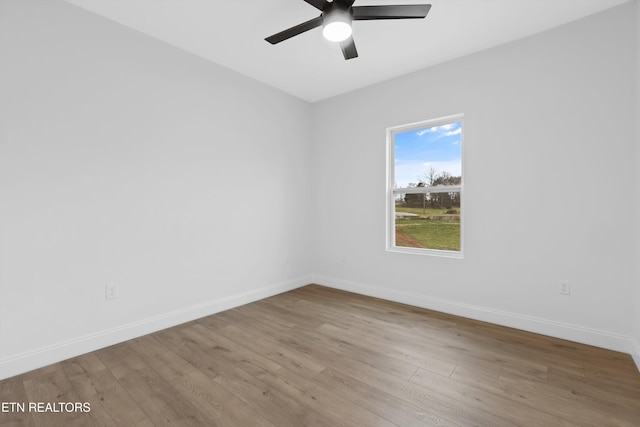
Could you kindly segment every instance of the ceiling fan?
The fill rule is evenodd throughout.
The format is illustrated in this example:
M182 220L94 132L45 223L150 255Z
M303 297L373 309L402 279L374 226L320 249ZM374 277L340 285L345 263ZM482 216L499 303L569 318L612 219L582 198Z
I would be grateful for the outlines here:
M351 22L355 20L411 19L425 18L431 8L431 4L401 5L359 6L353 6L354 0L303 0L322 12L320 16L268 37L265 40L272 44L276 44L319 26L323 26L323 35L326 39L340 44L345 60L359 57L352 36Z

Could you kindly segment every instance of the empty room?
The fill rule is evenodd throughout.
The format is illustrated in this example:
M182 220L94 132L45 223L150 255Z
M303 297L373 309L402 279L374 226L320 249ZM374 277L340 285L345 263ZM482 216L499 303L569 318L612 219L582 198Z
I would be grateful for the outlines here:
M0 0L0 426L640 426L640 0Z

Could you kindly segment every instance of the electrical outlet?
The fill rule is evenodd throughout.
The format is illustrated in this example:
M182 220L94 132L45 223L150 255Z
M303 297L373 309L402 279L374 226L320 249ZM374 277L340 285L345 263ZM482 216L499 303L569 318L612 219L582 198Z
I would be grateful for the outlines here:
M571 293L571 289L569 281L563 280L561 282L560 280L559 293L565 295L570 295Z
M117 299L119 296L119 285L116 283L110 283L105 286L105 300L110 300Z

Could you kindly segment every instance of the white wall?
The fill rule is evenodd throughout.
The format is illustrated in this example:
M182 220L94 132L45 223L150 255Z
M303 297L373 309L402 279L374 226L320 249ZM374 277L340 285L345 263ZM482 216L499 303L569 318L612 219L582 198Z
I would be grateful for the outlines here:
M635 217L636 230L635 265L635 286L636 290L633 347L632 355L638 368L640 369L640 0L635 0L636 14L636 121L636 156L635 171L636 187L634 192L636 204Z
M0 5L0 234L0 377L8 376L115 342L308 283L310 266L306 225L310 113L309 104L61 1L1 0ZM120 284L120 299L105 303L104 285L113 281Z
M634 4L628 4L541 34L315 104L313 108L314 211L314 280L323 284L629 352L633 306L633 250L634 194L637 198L634 174L635 100ZM458 113L465 113L465 189L464 260L385 252L385 128ZM570 280L573 294L565 296L558 294L558 281Z

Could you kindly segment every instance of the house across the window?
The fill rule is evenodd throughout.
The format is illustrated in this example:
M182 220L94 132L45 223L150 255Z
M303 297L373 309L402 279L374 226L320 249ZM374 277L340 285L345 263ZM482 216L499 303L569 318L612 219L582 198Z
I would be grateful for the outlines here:
M457 115L387 129L388 148L387 249L393 251L462 257L462 228L463 222L462 193L462 153L463 115Z

